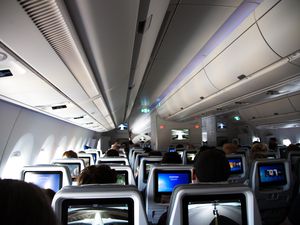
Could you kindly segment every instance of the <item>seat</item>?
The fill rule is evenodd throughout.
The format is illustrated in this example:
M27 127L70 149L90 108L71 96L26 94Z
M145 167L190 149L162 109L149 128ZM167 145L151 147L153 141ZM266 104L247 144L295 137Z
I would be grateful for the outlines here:
M245 156L242 154L230 154L225 156L227 157L230 167L231 171L230 176L228 179L228 182L231 183L241 183L245 182L248 177L248 167L247 165Z
M140 167L141 159L144 157L146 157L150 154L146 153L141 153L143 154L137 154L134 162L133 170L134 174L138 174L137 173Z
M129 165L128 159L123 157L103 157L105 158L100 158L97 162L97 164L102 164L117 165Z
M268 225L277 224L281 223L285 218L287 216L287 212L292 194L292 186L293 188L291 173L290 164L287 160L283 159L276 159L272 160L268 159L262 159L253 161L250 173L249 181L249 185L252 189L256 197L261 215L263 223Z
M168 213L167 224L170 225L193 225L204 224L235 225L239 224L256 225L261 225L261 221L255 197L253 193L249 187L243 185L231 184L221 184L201 184L179 185L172 194ZM219 223L212 223L217 221Z
M62 159L56 159L52 161L52 164L56 165L60 165L67 166L70 172L73 181L76 178L85 167L85 164L83 159L77 158L64 158Z
M145 152L144 151L143 149L134 149L132 152L131 157L129 159L130 164L133 170L135 159L137 154L141 154Z
M62 187L67 186L72 184L71 174L70 173L69 169L65 166L61 166L49 164L44 164L46 165L24 166L21 172L21 177L20 179L26 182L28 182L33 183L42 188L46 189L50 189L56 192L60 190Z
M117 173L117 182L118 184L129 185L133 185L135 186L136 184L131 167L128 165L111 165L110 167L113 169L115 169Z
M100 157L98 151L99 150L93 149L89 149L85 150L86 155L87 154L91 154L93 158L94 163L95 165Z
M292 170L293 170L298 159L299 161L300 157L300 151L292 151L288 153L287 157L288 161L292 164L291 165Z
M78 158L83 159L85 163L86 168L87 167L91 165L94 165L94 160L92 155L91 154L83 153L78 153L77 156L78 154Z
M52 206L58 219L60 220L63 225L72 224L83 224L87 225L102 224L130 224L137 225L148 224L147 221L145 212L140 195L136 187L132 186L116 185L96 185L87 185L67 187L62 189L61 191L56 194L52 202Z
M156 224L161 215L166 211L168 207L171 194L175 186L181 184L188 184L192 182L192 172L193 168L192 166L178 165L166 165L160 164L162 165L156 165L151 168L148 179L146 190L146 211L149 222Z
M158 156L154 156L152 157L146 157L141 159L140 167L138 177L138 190L140 191L144 191L146 187L149 173L150 170L153 165L161 163L162 157Z

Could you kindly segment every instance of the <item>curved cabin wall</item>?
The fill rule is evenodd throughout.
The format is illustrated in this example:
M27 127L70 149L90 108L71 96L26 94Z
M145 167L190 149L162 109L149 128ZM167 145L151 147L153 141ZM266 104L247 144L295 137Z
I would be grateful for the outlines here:
M206 64L196 75L182 86L158 108L159 115L164 118L174 120L182 120L198 112L205 112L220 104L228 103L235 99L257 94L270 86L279 85L297 76L300 72L300 68L297 61L287 57L300 49L300 33L299 26L300 16L299 12L300 8L300 1L281 1L268 11L269 7L261 6L267 12L264 16L262 10L260 7L233 32L228 39L223 42L212 54L207 57ZM245 75L244 79L238 79L239 75ZM192 97L186 93L197 93ZM263 15L260 19L255 17ZM213 61L207 62L208 59ZM214 59L212 55L216 56Z
M59 120L24 108L19 106L8 103L0 100L0 161L0 177L5 178L19 178L21 168L26 165L31 165L37 163L49 163L55 157L61 157L63 152L63 151L71 149L78 150L82 149L85 144L90 145L94 132Z

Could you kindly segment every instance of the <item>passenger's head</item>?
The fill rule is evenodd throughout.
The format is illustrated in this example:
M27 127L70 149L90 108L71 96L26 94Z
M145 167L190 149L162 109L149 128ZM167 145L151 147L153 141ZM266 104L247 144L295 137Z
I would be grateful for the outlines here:
M230 174L230 167L227 159L224 153L224 152L215 149L213 150L208 150L201 152L198 153L197 157L195 157L194 168L195 173L198 180L198 181L203 182L216 182L227 181L228 178Z
M227 154L232 154L237 152L238 150L238 146L236 144L230 143L225 143L223 146L223 150L227 156Z
M162 152L153 150L149 152L148 155L151 156L162 156Z
M110 166L106 165L91 165L93 166L86 167L77 178L78 185L87 184L103 184L116 183L117 179L117 175L115 170L110 168Z
M277 143L277 139L274 137L273 137L269 139L269 145L268 146L270 150L276 150L278 145Z
M118 157L119 155L119 151L114 149L109 149L105 154L106 157Z
M144 147L143 149L145 153L148 153L152 151L153 150L149 147Z
M251 150L252 153L258 153L256 152L263 153L264 153L268 151L268 148L266 144L262 143L255 143L257 144L253 144Z
M7 179L3 180L0 179L0 203L1 220L3 224L16 225L55 225L59 224L56 219L55 215L51 207L51 204L48 197L46 195L40 188L33 184L17 180L11 180Z
M63 158L78 158L78 157L77 153L72 150L68 150L70 151L65 151L63 154Z
M161 163L166 164L181 164L182 162L181 156L176 152L166 152L163 156L163 158L161 162Z

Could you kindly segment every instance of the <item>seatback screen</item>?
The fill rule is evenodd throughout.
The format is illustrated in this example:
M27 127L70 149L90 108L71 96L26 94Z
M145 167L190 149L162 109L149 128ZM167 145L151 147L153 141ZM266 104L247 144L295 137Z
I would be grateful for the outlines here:
M122 225L134 225L134 201L130 198L119 198L117 199L72 199L64 200L62 206L63 211L62 216L63 225Z
M243 172L242 158L228 158L228 160L230 167L231 174L242 174Z
M258 166L259 178L259 185L262 187L268 187L285 185L287 182L286 177L284 164L282 163L276 163L272 164L262 164Z
M155 161L149 161L145 160L143 161L144 165L144 173L143 182L146 183L147 183L148 177L149 177L149 173L152 167L155 165L159 164L161 162Z
M246 199L244 194L233 194L225 195L222 194L218 195L211 195L189 196L185 196L182 201L183 201L183 218L184 224L189 225L226 225L247 225L247 220Z
M116 165L125 165L126 164L125 161L121 160L110 160L112 161L106 160L99 160L97 161L101 163L100 164Z
M124 171L126 170L122 171L116 171L117 175L117 182L115 183L119 184L126 185L128 184L128 171Z
M187 164L192 164L193 163L197 152L186 152L186 160Z
M40 187L40 188L49 189L50 189L56 192L60 190L62 186L62 172L60 171L25 171L24 174L24 181L27 182L32 183Z
M168 171L158 170L156 171L155 172L155 178L154 176L155 182L155 201L158 202L162 202L162 197L169 196L170 196L175 186L182 184L187 184L191 183L191 171L185 170L187 171Z

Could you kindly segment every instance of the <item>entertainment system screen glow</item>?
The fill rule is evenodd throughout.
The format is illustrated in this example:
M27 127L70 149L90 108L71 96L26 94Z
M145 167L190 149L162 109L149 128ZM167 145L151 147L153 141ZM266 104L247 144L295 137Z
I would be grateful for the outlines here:
M244 194L235 194L225 195L219 194L221 195L213 195L191 196L185 196L183 199L183 224L190 225L197 225L226 224L247 225L247 220L246 199Z
M155 165L159 164L159 162L155 161L149 161L145 160L143 161L144 165L144 171L143 175L144 173L143 182L146 183L147 183L148 177L149 177L149 173L152 167Z
M128 172L126 171L116 171L117 175L117 182L115 183L119 184L126 185L128 184Z
M195 157L197 153L198 152L186 152L186 158L187 164L192 164L194 161Z
M264 187L277 186L284 185L287 183L284 165L283 163L277 163L273 164L263 164L258 166L259 176L259 182L260 186Z
M231 174L242 174L243 172L242 158L228 158L228 161L230 166Z
M189 138L189 129L173 129L172 128L171 133L172 140L188 140Z
M60 171L25 171L24 176L24 181L32 183L40 187L41 188L48 189L48 188L56 192L60 190L62 186L62 172Z
M134 201L130 198L120 198L118 199L72 199L64 200L62 207L63 212L62 217L63 225L98 225L102 224L113 225L134 225Z
M108 161L110 160L105 160L101 161L103 160L98 160L98 165L100 162L100 164L115 165L125 165L126 164L125 161L121 160L114 160Z

